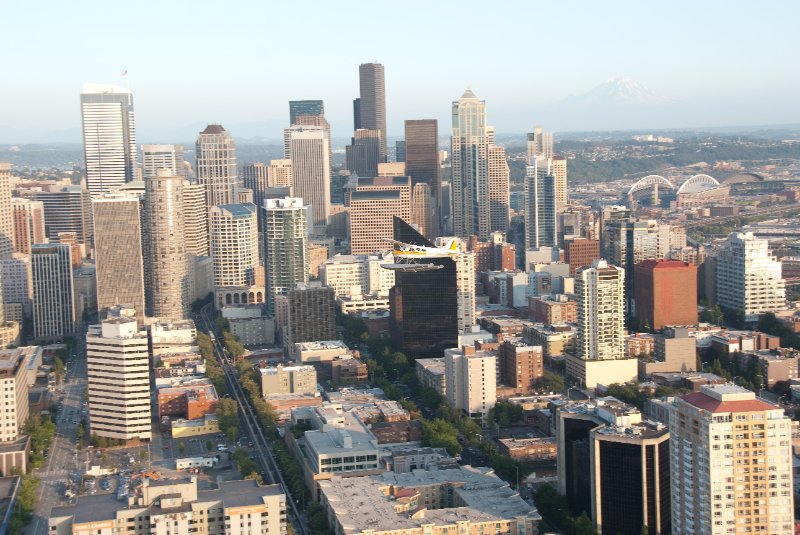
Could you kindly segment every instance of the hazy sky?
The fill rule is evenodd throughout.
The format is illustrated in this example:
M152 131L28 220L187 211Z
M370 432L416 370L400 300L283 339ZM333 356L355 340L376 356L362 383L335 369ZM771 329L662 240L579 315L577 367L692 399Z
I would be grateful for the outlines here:
M449 131L450 104L468 85L487 102L489 121L500 132L525 132L536 122L554 130L719 126L800 122L800 79L799 2L789 0L757 2L717 1L630 2L550 1L491 2L403 1L176 1L7 1L2 9L4 50L0 88L0 130L56 130L80 128L78 96L83 82L129 84L134 94L140 141L186 141L184 134L210 121L240 127L246 134L277 138L288 119L288 99L323 98L335 138L351 134L351 102L358 94L358 63L378 61L385 65L389 135L401 135L404 118L438 118L443 135ZM628 77L675 101L673 111L594 113L593 109L566 109L562 102L570 94L581 95L612 77ZM127 83L119 74L128 69Z

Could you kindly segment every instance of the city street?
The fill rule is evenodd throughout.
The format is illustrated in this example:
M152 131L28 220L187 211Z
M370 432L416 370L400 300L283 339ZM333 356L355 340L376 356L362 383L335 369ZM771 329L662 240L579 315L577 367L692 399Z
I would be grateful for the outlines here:
M56 400L63 397L63 406L56 420L57 429L49 455L42 467L35 471L41 480L36 509L32 520L25 529L25 533L33 535L45 535L47 531L47 521L51 508L63 503L63 491L71 472L79 471L82 475L89 454L86 450L79 452L75 451L77 423L86 416L82 411L83 394L86 387L87 378L84 344L80 341L81 335L76 336L78 342L75 351L76 356L71 360L64 382L55 393Z

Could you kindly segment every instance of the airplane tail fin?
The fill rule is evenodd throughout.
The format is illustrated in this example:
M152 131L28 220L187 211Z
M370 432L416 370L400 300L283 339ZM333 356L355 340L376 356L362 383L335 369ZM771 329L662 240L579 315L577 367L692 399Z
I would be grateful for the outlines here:
M458 243L456 239L451 239L447 245L447 249L452 252L458 252Z

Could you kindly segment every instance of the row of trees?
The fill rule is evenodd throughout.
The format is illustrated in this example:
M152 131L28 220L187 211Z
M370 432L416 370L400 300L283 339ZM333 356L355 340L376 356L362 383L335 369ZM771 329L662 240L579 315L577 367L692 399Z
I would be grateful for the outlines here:
M565 535L598 535L585 511L578 517L571 516L566 498L558 493L552 486L545 484L537 488L533 496L538 509L544 520L551 528L555 528ZM643 530L643 534L649 532Z
M31 444L30 465L34 468L38 468L44 463L45 453L50 447L56 432L56 426L52 419L48 417L43 418L40 414L35 414L30 416L26 424L26 432L30 437Z
M24 527L30 522L37 503L38 490L40 485L40 479L34 474L29 472L22 477L13 513L9 523L9 532L13 535L18 535L22 533Z

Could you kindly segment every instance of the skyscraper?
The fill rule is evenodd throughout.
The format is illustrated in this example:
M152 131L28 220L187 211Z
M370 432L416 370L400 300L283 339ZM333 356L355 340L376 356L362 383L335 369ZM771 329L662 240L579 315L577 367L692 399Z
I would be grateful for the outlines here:
M640 220L628 219L626 220L612 220L607 222L603 235L605 251L604 257L612 263L625 269L625 292L627 296L626 310L633 314L635 293L634 284L634 265L646 259L668 258L670 247L670 224L661 224L655 220Z
M525 192L525 243L526 249L545 247L555 247L557 239L557 210L555 181L554 177L550 174L546 160L536 159L533 165L527 166L524 182Z
M87 188L92 196L112 191L123 184L136 178L136 143L133 98L129 90L111 85L85 84L80 96Z
M287 345L290 349L290 353L294 355L294 343L303 342L337 340L336 328L335 299L333 289L320 286L309 287L304 285L299 285L295 288L289 289L287 296L288 306L287 329L285 335Z
M209 210L211 234L211 248L214 265L214 289L239 289L246 292L256 283L256 271L259 265L257 219L257 210L254 204L217 205Z
M105 319L101 324L89 327L86 340L88 385L87 390L90 423L92 435L120 440L149 440L151 436L150 368L147 332L139 329L136 317L121 316Z
M747 389L729 383L702 386L700 391L676 398L670 414L671 490L672 532L678 534L719 535L731 533L768 533L772 535L789 535L793 533L792 433L790 420L781 407L767 403Z
M136 312L139 319L143 320L145 310L144 287L144 277L141 228L141 200L136 196L116 193L97 197L92 201L93 217L95 224L95 251L98 313L100 318L105 318L109 308L122 304L131 306Z
M239 184L235 142L231 134L218 124L210 124L200 133L196 143L196 174L199 182L206 187L206 204L209 208L214 205L233 204L237 202L236 194Z
M33 243L46 243L45 231L44 212L44 204L40 201L34 201L22 198L13 198L11 202L11 208L13 212L14 240L14 253L30 254L30 248Z
M308 232L306 218L308 207L304 205L303 199L287 197L283 199L266 199L263 206L265 251L265 266L270 309L274 311L275 296L286 294L299 283L307 283L309 269L308 246Z
M494 129L486 125L485 102L478 99L471 90L467 89L463 95L452 104L453 127L451 140L452 152L452 225L454 234L460 237L464 237L474 234L484 241L493 230L505 231L508 225L508 168L503 154L494 147Z
M542 126L536 126L533 133L527 133L527 142L528 164L532 165L537 158L543 158L546 160L552 159L554 155L553 150L553 138L552 133L544 132Z
M458 346L459 325L463 322L459 306L459 284L455 261L450 258L428 258L418 260L418 263L438 265L443 267L427 271L413 272L397 271L395 277L395 285L390 291L390 330L393 341L407 355L412 358L433 357L443 357L444 350ZM393 221L394 239L406 243L427 246L434 245L401 219L396 217Z
M346 163L347 169L357 175L365 177L373 177L378 175L378 165L381 159L382 134L380 130L375 130L359 129L354 132L354 136L351 141L351 145L346 146Z
M289 101L290 119L290 125L294 125L301 124L296 121L299 116L324 116L324 102L321 100L299 100L297 101Z
M265 192L269 185L269 165L259 162L245 164L242 167L242 181L245 188L252 190L253 194L253 203L257 206L262 206Z
M329 146L329 141L322 127L310 126L293 126L284 130L286 157L291 159L292 167L292 192L313 208L313 226L323 226L327 224L330 213L330 163L328 158Z
M405 156L406 172L411 178L413 187L420 183L427 183L431 197L430 208L433 227L426 230L426 236L432 238L439 234L439 207L442 206L440 192L441 187L439 174L438 137L438 121L434 119L405 120Z
M142 178L145 179L157 176L158 169L169 169L174 176L186 177L186 171L184 163L184 149L183 145L175 144L146 144L141 146L142 154Z
M71 261L71 247L66 244L34 244L31 251L31 262L33 289L34 321L33 335L37 341L59 341L64 337L73 333L75 325L73 275Z
M386 162L387 131L386 120L384 65L377 63L366 63L359 66L360 97L359 102L359 126L355 129L377 130L381 131L379 162Z
M182 189L183 197L184 232L186 253L195 256L209 256L209 240L208 209L206 205L205 185L198 183L194 183L184 180Z
M489 227L492 232L501 232L505 233L508 229L510 217L510 202L509 189L510 173L506 158L505 149L491 144L487 149L488 159L487 165L488 175L488 187Z
M14 250L14 222L12 216L11 178L10 173L11 165L7 163L0 163L0 260L10 258Z
M396 162L401 163L405 163L406 153L406 142L403 140L397 140L395 143Z
M697 267L693 264L676 260L650 259L634 265L635 319L637 324L642 327L658 331L667 326L694 325L698 322L697 303Z
M268 187L292 187L292 163L291 159L277 159L272 161L271 159L268 170Z
M157 176L145 181L146 192L145 201L146 240L148 244L148 253L145 261L148 265L147 273L149 278L145 286L147 304L150 308L148 316L175 319L183 319L189 311L189 284L188 280L183 198L183 177L171 176L168 170L160 170Z
M57 242L61 232L74 232L78 243L86 244L91 242L93 232L91 214L91 199L88 191L78 186L72 186L56 187L48 191L36 192L35 199L43 202L46 234L48 239L52 242Z
M411 222L419 228L421 233L428 239L434 239L436 226L434 222L435 215L432 206L435 198L431 195L430 188L427 183L418 183L413 187L412 194L412 199Z
M573 514L579 515L584 512L591 518L596 529L602 533L639 535L647 525L647 534L664 535L670 532L670 435L668 429L662 424L645 420L639 410L610 396L584 402L568 402L556 410L556 438L558 446L558 469L559 491L567 496Z
M562 156L554 156L550 162L550 172L555 179L555 184L556 206L558 213L566 209L568 202L567 159Z
M626 383L638 377L638 359L626 357L624 339L625 303L625 270L608 264L605 260L597 260L589 267L580 268L575 275L575 292L577 299L578 324L575 340L575 356L568 355L566 360L567 376L588 388L594 388L598 384Z
M755 237L752 233L739 233L733 232L720 250L717 258L716 285L716 300L721 307L740 312L746 321L757 321L759 315L768 312L774 312L785 308L786 302L785 282L781 274L781 262L777 261L770 251L768 240Z
M576 355L583 359L619 359L624 357L624 269L607 264L603 259L593 262L592 266L579 269L576 274L575 291L578 302L578 331L576 337Z
M349 229L351 254L369 254L387 249L385 239L391 237L393 230L393 217L399 217L407 222L411 222L411 196L410 179L406 177L392 177L360 178L356 176L350 178L345 190L345 205L349 207Z

